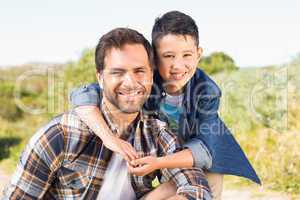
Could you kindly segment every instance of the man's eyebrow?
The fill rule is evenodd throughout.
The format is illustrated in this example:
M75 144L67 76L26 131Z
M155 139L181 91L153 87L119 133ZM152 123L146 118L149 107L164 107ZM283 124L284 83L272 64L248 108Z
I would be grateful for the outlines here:
M127 70L123 68L115 67L116 68L111 68L110 67L109 72L123 72L127 71ZM141 70L144 69L142 70L146 69L146 66L140 65L142 66L135 66L134 65L133 70Z
M109 71L117 72L121 72L126 71L125 69L117 67L113 68L110 68Z

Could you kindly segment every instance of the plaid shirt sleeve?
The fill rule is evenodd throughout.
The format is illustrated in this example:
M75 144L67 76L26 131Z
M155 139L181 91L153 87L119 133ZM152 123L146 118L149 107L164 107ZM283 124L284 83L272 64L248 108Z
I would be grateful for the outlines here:
M202 169L194 167L192 168L185 168L163 169L161 171L163 179L170 180L176 184L177 188L177 194L185 196L188 200L208 200L212 199L208 183ZM161 156L174 153L182 149L177 139L178 138L165 128L162 128L159 133L158 137L158 141L159 149Z
M59 125L59 117L53 119L50 123L38 130L30 140L28 144L20 157L20 161L10 183L7 187L4 193L4 199L43 199L44 196L49 187L54 176L55 171L59 168L60 164L63 159L64 140L62 130Z

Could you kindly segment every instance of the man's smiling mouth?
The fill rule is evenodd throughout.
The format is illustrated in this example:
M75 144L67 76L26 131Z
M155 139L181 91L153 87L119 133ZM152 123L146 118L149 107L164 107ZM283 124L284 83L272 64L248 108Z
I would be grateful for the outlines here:
M140 90L136 90L138 91L118 91L117 93L120 97L127 98L129 100L134 100L136 98L140 98L138 97L144 96L144 91Z
M118 94L122 95L131 96L139 95L143 93L142 91L138 91L126 92L118 91Z

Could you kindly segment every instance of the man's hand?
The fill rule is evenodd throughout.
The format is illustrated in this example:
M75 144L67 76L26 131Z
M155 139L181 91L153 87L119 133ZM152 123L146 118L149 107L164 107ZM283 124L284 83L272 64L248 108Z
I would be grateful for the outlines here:
M133 160L132 160L128 166L128 168L129 172L138 176L144 176L158 169L159 169L159 158L152 156L148 156L141 158Z
M118 153L128 162L138 158L138 154L137 153L130 143L119 138L115 136L111 135L107 136L106 136L102 139L104 146L114 152Z

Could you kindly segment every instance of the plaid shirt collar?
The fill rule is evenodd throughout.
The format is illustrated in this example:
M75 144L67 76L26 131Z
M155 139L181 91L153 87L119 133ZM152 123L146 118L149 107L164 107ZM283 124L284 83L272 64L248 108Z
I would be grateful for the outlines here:
M143 123L145 118L145 117L143 114L142 109L137 116L133 121L128 127L126 131L123 131L122 134L118 125L114 120L114 117L107 106L103 100L102 99L100 106L101 111L105 121L106 121L113 134L120 138L125 139L132 135L133 138L135 130L139 123Z

